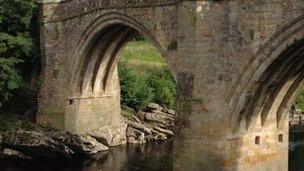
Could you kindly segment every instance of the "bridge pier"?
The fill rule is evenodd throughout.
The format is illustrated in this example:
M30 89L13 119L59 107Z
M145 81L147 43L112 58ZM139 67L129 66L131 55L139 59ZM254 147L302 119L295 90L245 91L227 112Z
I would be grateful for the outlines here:
M198 119L193 110L193 114L190 114L190 120L186 121L181 118L177 121L178 125L182 125L182 127L179 131L174 140L174 171L193 170L191 171L212 170L216 171L221 170L233 171L237 170L260 171L288 171L288 156L289 130L288 119L285 120L284 126L278 129L276 121L268 117L267 125L261 126L261 123L256 122L247 129L243 122L238 132L234 133L230 130L231 126L223 120L209 120L206 118L212 118L210 115L203 119Z

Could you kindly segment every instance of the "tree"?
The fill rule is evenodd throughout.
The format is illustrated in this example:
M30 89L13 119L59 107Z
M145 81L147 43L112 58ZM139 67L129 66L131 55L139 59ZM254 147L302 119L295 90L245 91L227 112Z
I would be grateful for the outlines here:
M21 87L23 82L23 75L21 71L24 66L34 62L37 58L37 48L35 39L34 32L37 28L36 22L37 21L33 22L34 15L37 14L37 0L0 0L0 106L12 96L12 91Z

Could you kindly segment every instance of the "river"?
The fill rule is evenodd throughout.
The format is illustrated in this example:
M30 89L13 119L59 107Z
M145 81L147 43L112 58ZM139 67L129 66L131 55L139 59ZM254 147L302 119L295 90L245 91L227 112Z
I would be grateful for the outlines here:
M173 142L171 141L165 141L163 142L155 142L142 145L131 145L116 147L110 150L105 154L100 154L90 159L81 158L71 161L66 161L34 160L0 160L0 171L168 171L173 170L173 150L172 152Z
M0 171L169 171L173 170L173 141L166 141L164 142L156 142L150 143L143 145L130 145L117 147L112 149L107 153L98 155L90 159L80 158L76 160L70 161L29 160L0 160ZM289 171L304 171L304 164L303 160L304 156L304 146L301 147L297 147L293 150L290 151L289 164Z

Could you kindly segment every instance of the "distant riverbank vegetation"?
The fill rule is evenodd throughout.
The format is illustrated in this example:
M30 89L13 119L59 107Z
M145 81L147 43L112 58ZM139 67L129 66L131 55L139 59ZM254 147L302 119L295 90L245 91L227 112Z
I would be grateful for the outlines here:
M297 97L295 103L296 108L297 108L303 112L304 114L304 85L302 85L300 92L300 93Z
M175 108L176 102L176 86L175 81L169 69L166 65L160 53L152 44L152 42L146 39L142 39L138 40L134 40L128 43L124 50L122 51L118 65L121 86L121 90L122 104L130 107L134 109L139 110L145 108L149 103L154 102L159 104L162 106L170 108Z
M38 14L38 9L37 0L0 0L0 113L6 111L19 110L23 107L18 106L22 101L25 102L22 106L29 105L27 99L21 98L30 94L36 94L38 88L35 84L35 80L32 79L35 73L35 78L39 73L40 64L39 39ZM14 104L14 108L10 106Z

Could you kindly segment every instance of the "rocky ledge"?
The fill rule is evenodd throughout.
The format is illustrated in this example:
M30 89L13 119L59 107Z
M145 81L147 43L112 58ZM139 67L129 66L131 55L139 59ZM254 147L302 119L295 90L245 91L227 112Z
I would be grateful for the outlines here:
M21 126L16 130L11 130L0 132L0 158L6 158L8 157L28 159L38 158L57 159L59 158L64 159L69 159L77 157L94 155L101 152L106 152L109 148L110 145L102 140L108 137L98 138L87 135L75 135L68 132L62 132L51 128L47 128L28 122L22 122ZM159 141L172 138L174 135L172 130L174 125L174 120L177 116L174 110L164 108L157 104L152 103L148 105L147 110L136 112L132 109L125 106L122 107L122 114L127 125L126 132L127 143L131 144L136 143L145 143L151 141Z
M31 131L18 130L14 131L8 131L1 133L1 157L13 157L30 159L33 158L51 158L56 159L60 158L69 159L74 157L85 156L96 154L103 151L107 151L108 147L102 144L95 139L89 136L81 135L74 135L67 132L65 133L57 131L47 132L41 132Z
M151 141L165 140L173 137L174 135L173 131L174 121L177 116L176 112L173 110L164 108L157 104L151 103L144 111L140 111L136 112L132 109L125 106L122 107L123 116L125 116L126 120L125 122L128 124L127 131L127 143L131 144L132 143L145 143Z

